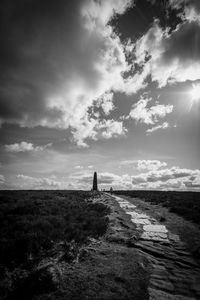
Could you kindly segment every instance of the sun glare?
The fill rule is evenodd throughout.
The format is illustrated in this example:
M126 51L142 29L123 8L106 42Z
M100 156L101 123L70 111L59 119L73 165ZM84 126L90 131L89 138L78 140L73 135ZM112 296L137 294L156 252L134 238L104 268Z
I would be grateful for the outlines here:
M190 92L191 98L191 99L193 103L199 101L200 99L200 84L196 85L198 84L193 84L192 89Z
M192 88L189 92L190 98L188 110L190 111L191 110L193 105L198 102L200 102L200 83L196 84L194 84L193 83Z

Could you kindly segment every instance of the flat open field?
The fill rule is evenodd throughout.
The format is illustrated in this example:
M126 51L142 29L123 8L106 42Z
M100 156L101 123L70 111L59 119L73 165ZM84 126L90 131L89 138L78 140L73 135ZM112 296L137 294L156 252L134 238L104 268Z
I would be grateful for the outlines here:
M168 192L138 191L116 191L121 197L112 196L107 193L79 191L1 191L0 196L0 300L7 300L15 299L30 300L98 299L123 300L128 299L145 300L152 296L155 300L166 299L173 299L174 295L195 299L199 299L200 273L200 251L199 204L198 193ZM156 231L150 232L155 227Z
M144 269L145 259L138 256L135 249L128 248L123 242L123 231L119 239L111 239L121 224L116 225L116 218L108 205L104 201L104 194L80 191L1 191L0 196L0 299L147 299L147 284L148 272Z

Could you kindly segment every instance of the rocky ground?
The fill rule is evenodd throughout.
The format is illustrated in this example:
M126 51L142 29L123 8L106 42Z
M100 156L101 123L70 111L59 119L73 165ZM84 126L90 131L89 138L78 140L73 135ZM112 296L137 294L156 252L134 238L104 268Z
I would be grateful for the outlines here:
M139 237L132 247L136 247L148 260L153 268L150 273L150 279L148 288L150 299L200 299L200 268L198 252L200 243L200 231L197 225L191 223L176 215L171 213L160 205L154 205L136 198L122 197L114 197L124 211L131 216L132 221L137 227L139 233L140 231Z

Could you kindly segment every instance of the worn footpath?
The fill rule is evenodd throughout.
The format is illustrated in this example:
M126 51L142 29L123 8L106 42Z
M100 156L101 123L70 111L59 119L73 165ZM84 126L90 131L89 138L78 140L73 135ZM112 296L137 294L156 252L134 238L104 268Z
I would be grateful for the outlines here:
M200 267L179 237L179 235L173 233L164 225L145 211L137 208L137 200L134 204L127 198L124 197L112 196L126 214L130 216L131 221L136 227L138 235L135 236L135 242L132 243L132 247L137 248L141 254L147 258L152 267L150 274L149 285L148 284L149 299L163 300L167 299L178 300L200 299Z

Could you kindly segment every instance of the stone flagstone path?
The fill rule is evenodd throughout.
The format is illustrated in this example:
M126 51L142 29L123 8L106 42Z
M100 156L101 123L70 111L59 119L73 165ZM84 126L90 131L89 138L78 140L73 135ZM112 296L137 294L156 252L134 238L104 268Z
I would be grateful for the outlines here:
M140 233L140 239L133 245L148 258L152 265L152 273L150 277L149 289L150 300L189 300L200 299L200 269L181 241L178 235L173 234L167 230L165 226L161 224L155 219L137 209L137 207L126 200L120 197L112 195L125 212L131 216L131 221L136 225L138 230Z

